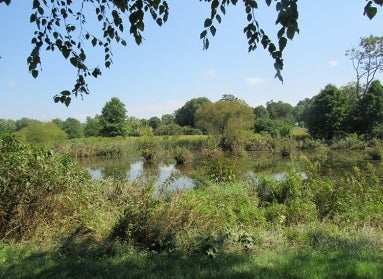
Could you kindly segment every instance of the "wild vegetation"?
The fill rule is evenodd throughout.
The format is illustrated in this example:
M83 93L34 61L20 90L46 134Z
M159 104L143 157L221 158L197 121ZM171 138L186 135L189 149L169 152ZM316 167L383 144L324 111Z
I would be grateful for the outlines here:
M2 136L1 141L1 207L0 277L5 278L78 278L91 277L114 278L251 278L255 276L311 278L347 277L358 278L382 278L383 243L381 217L383 213L383 189L380 177L376 175L372 166L364 170L354 168L342 177L320 176L320 161L303 158L307 166L307 178L292 168L281 181L261 174L251 179L242 179L234 175L233 167L220 150L210 148L205 151L206 165L205 172L199 173L200 182L192 189L167 190L168 180L158 188L150 177L140 177L133 181L121 180L113 178L94 180L76 164L73 158L55 153L44 148L24 143L13 136Z
M0 119L0 278L81 278L85 277L116 278L263 278L383 278L383 244L383 190L382 175L373 163L383 159L382 125L383 87L377 79L361 90L357 82L340 88L329 84L314 97L300 101L296 106L280 101L268 101L265 106L252 107L229 93L214 103L204 97L192 99L174 113L148 119L129 118L124 104L117 98L112 98L96 117L88 117L85 124L73 118L43 122L25 118L18 120ZM145 173L132 180L127 179L126 172L116 176L105 175L95 180L77 163L80 158L97 156L112 159L127 157L138 153L147 167L169 156L177 165L191 165L196 154L202 161L201 166L190 171L194 187L170 187L177 174L172 174L158 185L155 177ZM287 172L275 177L263 171L268 168L259 158L261 152L267 155L277 154L292 162L297 158L304 167L304 173L293 163ZM340 150L358 153L362 166L347 158L351 165L340 175L334 175L329 166L337 160L334 154ZM236 168L240 158L248 157L258 163L253 175L239 175Z

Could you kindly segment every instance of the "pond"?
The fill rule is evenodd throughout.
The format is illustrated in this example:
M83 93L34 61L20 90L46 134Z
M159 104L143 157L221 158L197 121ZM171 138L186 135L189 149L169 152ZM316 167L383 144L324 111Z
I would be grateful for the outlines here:
M343 175L345 171L350 171L353 167L357 167L362 170L366 170L368 166L373 168L375 173L381 177L383 176L383 166L381 162L377 161L369 161L365 160L363 153L359 151L330 151L324 154L296 152L293 156L287 158L275 153L265 152L251 152L248 156L237 158L229 158L233 163L237 177L243 178L254 177L260 174L269 175L278 179L282 179L288 171L293 169L301 173L306 177L306 165L304 160L302 160L302 155L313 160L320 160L321 163L320 174L325 175ZM111 158L93 157L81 160L80 164L86 168L95 179L110 177L132 181L140 177L148 177L153 178L158 188L162 185L166 184L167 189L188 188L196 186L193 177L197 171L203 171L205 166L200 155L195 155L192 164L184 166L176 164L175 160L166 157L157 163L146 164L138 154L127 157Z

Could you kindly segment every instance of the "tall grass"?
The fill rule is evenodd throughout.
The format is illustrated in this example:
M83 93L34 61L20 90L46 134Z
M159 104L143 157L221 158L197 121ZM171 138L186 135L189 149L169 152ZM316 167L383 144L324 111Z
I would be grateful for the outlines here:
M27 166L36 168L36 155L40 155L46 174L36 171L36 178L46 178L40 181L62 185L56 179L65 177L54 174L68 174L63 188L49 199L38 191L28 191L44 197L37 202L52 204L49 208L49 222L39 222L47 219L44 211L35 211L27 216L33 224L25 238L9 234L0 243L0 278L82 278L87 277L118 278L255 278L263 276L269 278L331 278L335 276L341 278L382 278L383 244L381 215L383 217L383 184L371 166L364 171L355 168L342 178L322 177L317 174L318 163L313 163L307 159L307 178L292 169L283 179L275 179L263 175L252 179L222 180L218 183L209 177L193 189L166 191L166 181L163 186L164 190L157 193L154 180L149 177L141 177L132 182L112 179L80 180L74 175L75 163L66 169L55 156L53 161L37 152L29 152L28 146L11 145L12 149L2 149L1 158L6 164L1 165L3 172ZM22 185L17 175L2 175L17 185ZM0 212L7 211L3 198ZM6 201L12 201L15 196L7 194ZM33 189L40 189L36 179ZM16 155L17 160L12 161L10 155ZM30 176L21 176L29 180Z

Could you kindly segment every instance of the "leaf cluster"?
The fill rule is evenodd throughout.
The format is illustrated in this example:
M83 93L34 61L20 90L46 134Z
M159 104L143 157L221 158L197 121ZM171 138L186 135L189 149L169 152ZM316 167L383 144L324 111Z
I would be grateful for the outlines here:
M33 0L33 10L30 16L30 22L35 24L36 30L31 41L33 48L27 60L30 73L36 79L41 69L41 50L54 51L58 50L70 63L77 71L77 78L72 90L65 90L54 96L54 101L63 103L68 107L73 96L82 96L90 93L86 79L90 76L96 78L102 74L100 66L91 67L86 60L87 47L101 47L104 51L104 67L108 69L113 62L112 43L127 45L126 40L122 37L126 24L123 19L126 15L129 22L129 32L134 37L136 44L140 45L143 41L144 21L144 15L148 12L160 27L168 19L169 10L166 0L137 0L133 1L121 0L108 1L104 0L87 0L76 3L71 0ZM95 16L101 27L101 35L93 34L87 27L88 18L87 14L90 7L95 10Z
M274 60L274 67L276 71L276 77L283 82L281 72L283 69L283 62L282 53L287 44L288 39L293 39L294 35L299 32L298 23L298 11L297 0L275 0L276 4L275 6L277 13L275 24L281 26L277 34L278 40L278 47L272 41L256 19L255 12L258 8L258 3L254 0L242 0L245 7L245 12L248 25L243 28L248 41L248 52L254 51L260 43L264 49L266 49ZM211 2L211 16L205 20L204 25L205 29L201 32L200 37L203 41L204 49L208 49L210 43L208 37L209 33L214 37L216 33L216 28L214 25L215 22L221 24L222 16L226 14L226 8L231 4L236 5L238 1L236 0L205 0L205 2ZM272 4L272 0L264 0L269 8Z

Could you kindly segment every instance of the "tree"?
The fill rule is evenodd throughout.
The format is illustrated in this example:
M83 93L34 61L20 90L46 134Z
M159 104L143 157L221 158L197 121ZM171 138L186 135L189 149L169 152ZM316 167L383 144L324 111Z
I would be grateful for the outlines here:
M276 102L272 101L266 103L266 108L269 114L269 117L274 120L282 120L291 124L295 123L294 122L294 118L293 113L294 109L292 105L288 103L285 103L281 101Z
M208 98L204 97L200 97L198 98L194 98L186 102L180 109L176 110L175 115L175 121L178 125L183 126L189 126L195 128L195 113L199 107L200 108L204 103L211 101Z
M285 138L290 136L291 135L292 125L280 120L274 120L267 118L259 118L261 119L256 119L254 123L254 132L259 133L266 133L273 137L281 137Z
M262 105L260 105L256 107L255 106L254 111L255 117L256 119L269 118L269 113L266 108Z
M175 118L173 114L165 114L161 116L161 120L164 125L167 125L175 123Z
M243 101L238 99L230 101L221 100L214 103L208 102L204 103L196 112L196 126L202 130L217 137L220 146L225 149L232 149L241 139L241 135L242 131L251 130L253 126L254 118L253 109Z
M161 119L159 117L153 116L155 117L151 117L148 121L149 122L149 126L154 130L156 130L162 123Z
M371 135L373 134L374 129L380 125L383 121L383 85L377 80L372 82L367 92L363 97L358 106L358 110L359 114L358 115L359 121L357 121L358 125L358 132L363 134L364 133Z
M87 137L96 137L100 135L101 128L100 121L100 116L97 115L93 118L89 116L86 119L86 121L84 129L84 136Z
M361 38L359 44L359 48L353 48L346 51L346 56L349 56L352 62L353 67L356 73L356 94L359 99L365 94L366 94L371 83L375 78L377 73L381 73L383 70L383 37L379 37L370 35L369 37ZM364 80L364 84L360 83Z
M84 135L84 130L83 126L80 121L74 118L68 117L62 124L62 128L66 133L67 134L69 139L74 138L82 138Z
M102 110L102 113L100 117L100 122L101 128L100 132L101 136L107 137L126 136L127 132L127 112L125 108L125 104L121 102L119 98L113 96L110 101L106 103Z
M40 121L24 117L16 121L16 131L18 131L28 126L33 124L37 124L41 123Z
M0 134L3 133L11 133L16 131L16 124L15 120L7 119L0 119Z
M343 133L345 131L344 122L348 114L349 107L347 99L337 87L333 85L327 85L318 95L314 96L311 104L306 113L307 126L311 135L315 138L323 138L328 140Z
M299 101L295 107L294 108L293 114L296 121L299 125L303 125L301 124L304 123L305 115L304 116L307 106L308 106L310 102L310 98L306 98L303 100Z

